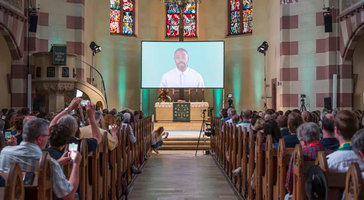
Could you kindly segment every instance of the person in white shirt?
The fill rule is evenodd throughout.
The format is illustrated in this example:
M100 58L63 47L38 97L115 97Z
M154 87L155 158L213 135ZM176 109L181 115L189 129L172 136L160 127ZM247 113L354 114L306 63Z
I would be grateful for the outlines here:
M358 129L358 122L353 112L346 110L342 110L344 111L339 111L335 117L334 126L335 136L338 140L340 144L338 150L328 155L327 158L328 167L330 172L339 172L346 173L352 163L357 162L361 170L364 171L364 163L360 161L360 160L353 150L351 140L353 136Z
M174 56L175 63L177 67L169 71L162 76L161 85L160 83L161 88L204 88L204 82L202 76L196 71L188 67L188 61L189 59L188 54L186 50L182 48L180 48L175 51Z

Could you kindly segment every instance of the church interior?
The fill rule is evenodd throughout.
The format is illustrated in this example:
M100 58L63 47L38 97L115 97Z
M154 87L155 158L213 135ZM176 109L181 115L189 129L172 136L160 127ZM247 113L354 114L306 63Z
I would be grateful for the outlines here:
M364 0L0 0L0 200L43 199L77 199L88 200L125 199L138 200L181 199L318 200L364 200Z

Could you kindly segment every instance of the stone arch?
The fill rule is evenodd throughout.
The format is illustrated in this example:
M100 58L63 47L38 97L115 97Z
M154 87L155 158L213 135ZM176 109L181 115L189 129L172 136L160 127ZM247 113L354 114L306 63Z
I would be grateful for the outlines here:
M360 37L360 36L364 35L364 18L362 17L364 14L364 3L359 6L348 11L345 11L344 15L340 16L339 21L340 21L339 26L340 24L340 51L343 62L352 61L354 50L357 44L357 42Z
M355 50L357 43L360 37L364 35L364 20L361 25L354 31L346 45L345 44L344 49L342 53L342 57L344 61L352 61L353 54Z
M10 31L8 27L6 27L0 20L0 34L4 37L9 49L11 54L12 60L17 60L21 58L22 56L22 52L14 37L14 34Z

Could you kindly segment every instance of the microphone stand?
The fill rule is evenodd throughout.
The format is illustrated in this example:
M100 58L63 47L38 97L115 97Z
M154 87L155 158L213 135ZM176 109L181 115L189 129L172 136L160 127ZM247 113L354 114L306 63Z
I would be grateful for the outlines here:
M196 149L195 156L197 156L197 153L199 145L201 139L201 135L204 129L205 121L205 114L206 110L204 110L206 109L202 110L203 121L202 122L200 131L197 145Z

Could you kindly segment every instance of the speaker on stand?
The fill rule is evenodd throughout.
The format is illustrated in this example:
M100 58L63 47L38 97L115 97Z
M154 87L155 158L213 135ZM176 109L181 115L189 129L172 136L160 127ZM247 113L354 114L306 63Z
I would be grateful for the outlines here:
M29 27L28 31L31 32L36 32L37 30L38 16L37 12L32 11L32 12L29 13Z
M330 111L332 111L332 104L331 97L328 97L324 98L324 108L325 108Z
M333 31L332 22L332 15L330 10L326 11L323 14L324 19L325 31L326 33L331 32Z

